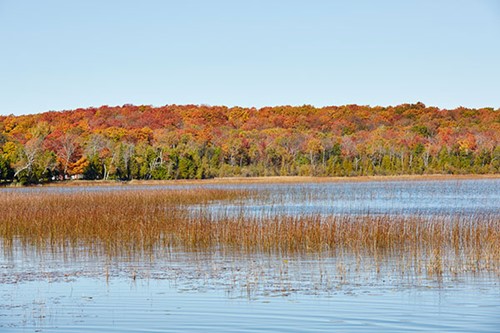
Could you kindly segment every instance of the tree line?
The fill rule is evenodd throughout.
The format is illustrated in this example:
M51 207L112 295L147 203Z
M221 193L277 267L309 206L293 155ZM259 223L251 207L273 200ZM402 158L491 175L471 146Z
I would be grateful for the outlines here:
M323 176L396 175L411 174L475 174L498 173L500 169L500 110L491 108L472 109L463 107L446 110L417 103L385 107L350 105L317 108L309 105L254 108L195 105L168 105L160 107L127 105L80 109L19 116L0 116L0 183L35 183L55 181L73 178L110 180L153 179L196 179L238 176L269 176L290 175Z

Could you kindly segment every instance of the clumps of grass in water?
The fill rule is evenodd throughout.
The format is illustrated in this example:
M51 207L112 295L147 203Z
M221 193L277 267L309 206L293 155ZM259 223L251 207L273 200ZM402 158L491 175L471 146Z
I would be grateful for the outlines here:
M61 247L80 248L84 246L92 251L103 251L112 255L125 251L133 253L150 249L161 240L181 232L179 222L188 220L188 206L198 204L202 205L215 200L229 200L246 196L248 192L193 189L189 190L164 190L66 193L1 193L2 214L0 216L0 235L6 244L11 244L15 238L24 243L42 248L51 247L56 248Z
M239 214L230 213L214 214L208 205L212 202L238 202L255 194L249 191L198 188L194 189L121 191L113 192L49 193L0 193L2 212L0 219L0 235L5 250L16 242L55 253L84 253L90 256L144 257L156 252L180 246L189 251L209 251L213 250L280 254L284 256L296 253L348 253L355 254L357 258L370 258L377 273L389 258L396 261L396 267L402 267L407 274L419 274L423 269L428 275L457 274L464 272L499 271L500 255L500 221L493 216L477 216L474 220L416 216L407 217L395 216L352 216L288 215L264 216L247 214L243 205Z

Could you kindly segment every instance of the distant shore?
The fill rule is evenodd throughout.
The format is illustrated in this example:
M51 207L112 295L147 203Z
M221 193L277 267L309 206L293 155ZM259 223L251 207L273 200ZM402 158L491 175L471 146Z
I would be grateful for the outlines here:
M373 182L398 181L455 180L480 179L500 179L500 174L488 174L480 175L468 174L462 175L434 174L422 175L368 176L338 177L288 176L250 177L225 177L206 179L188 179L166 180L132 180L128 181L114 180L69 180L24 186L17 184L7 184L7 187L22 187L45 186L105 186L128 185L190 185L215 184L276 183L317 183L340 182Z

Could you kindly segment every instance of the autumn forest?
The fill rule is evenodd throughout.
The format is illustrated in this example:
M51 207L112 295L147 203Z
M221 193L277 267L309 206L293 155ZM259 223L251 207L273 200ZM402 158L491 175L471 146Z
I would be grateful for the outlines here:
M219 177L299 175L310 176L346 176L422 174L491 174L500 172L500 111L492 108L473 109L463 108L444 110L418 103L386 107L375 107L352 105L316 108L308 105L252 108L194 105L169 105L161 107L126 105L113 107L109 106L18 116L0 116L0 183L38 183L69 179L109 180L154 179L198 179Z

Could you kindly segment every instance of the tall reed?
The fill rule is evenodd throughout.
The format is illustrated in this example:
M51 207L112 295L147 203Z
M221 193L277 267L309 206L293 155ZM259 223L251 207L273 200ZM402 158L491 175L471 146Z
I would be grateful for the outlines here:
M374 258L406 258L404 265L423 266L429 274L439 275L446 272L487 271L500 272L500 222L496 216L482 215L470 220L462 217L386 216L363 215L359 216L329 216L301 214L293 215L280 214L272 216L247 213L244 202L256 194L247 190L200 189L99 191L66 193L56 191L47 193L0 192L1 213L0 218L0 236L5 250L17 243L55 252L69 250L95 255L120 256L141 255L162 249L180 247L189 251L210 251L215 249L226 251L292 254L312 252L337 254L346 253ZM239 205L239 211L217 213L210 207L215 203Z

